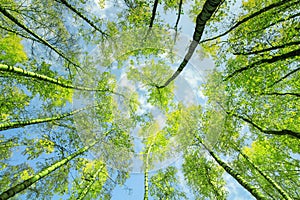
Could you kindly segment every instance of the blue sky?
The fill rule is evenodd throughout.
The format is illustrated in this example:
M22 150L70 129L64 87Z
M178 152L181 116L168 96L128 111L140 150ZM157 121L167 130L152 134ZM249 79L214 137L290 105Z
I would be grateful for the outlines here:
M180 97L182 91L187 91L188 89L193 91L191 95L195 97L195 101L200 104L205 104L205 98L203 95L199 86L201 83L205 82L206 73L214 67L213 60L209 59L200 60L200 57L194 56L191 61L187 68L176 81L178 85L182 86L182 85L186 84L186 88L182 87L177 87L178 92L176 98L181 99L188 96L188 93ZM144 187L143 183L144 181L144 173L131 173L130 178L125 182L125 186L117 186L112 195L112 199L114 200L129 199L127 200L143 199ZM194 30L194 24L187 15L187 11L181 18L180 25L182 33L178 41L177 48L178 50L177 55L183 57L191 39L192 34ZM247 200L253 199L249 193L242 188L234 179L227 174L225 174L224 177L227 183L226 187L229 193L228 199L238 200L239 199L243 199ZM108 3L106 8L100 12L100 8L93 6L90 7L91 12L98 13L104 18L110 18L116 11L112 4ZM173 24L175 23L176 15L175 11L166 15L162 14L162 16L168 23ZM182 187L188 192L183 178L179 172L179 177L181 180ZM174 163L174 165L179 167L182 160L180 159ZM14 157L18 157L18 156L22 150L22 149L14 153ZM160 7L158 12L163 13L162 9ZM185 9L189 8L187 4L184 8ZM22 162L26 160L18 160L18 162ZM128 187L132 189L131 191L128 191ZM151 174L156 172L149 173L151 177Z

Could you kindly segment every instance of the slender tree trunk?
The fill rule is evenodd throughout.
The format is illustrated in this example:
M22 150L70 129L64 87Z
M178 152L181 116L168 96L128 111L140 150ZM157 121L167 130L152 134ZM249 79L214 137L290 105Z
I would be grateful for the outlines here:
M147 150L145 161L144 178L144 200L148 200L149 188L149 177L148 179L149 171L149 158L153 145L155 142L157 135L155 135L155 136L151 142L151 143Z
M297 50L294 50L284 54L276 56L274 56L271 58L267 58L259 60L248 65L237 70L236 70L226 77L225 78L223 81L226 81L236 75L246 70L248 70L252 68L258 67L260 65L264 63L273 63L278 61L283 60L290 58L297 57L295 56L300 56L300 49L295 49Z
M291 71L287 74L282 77L273 83L269 86L267 87L269 88L273 87L276 83L277 84L291 75L299 71L300 69L300 67L297 68Z
M255 164L250 160L250 158L239 149L236 146L235 148L240 154L241 155L243 156L248 163L250 163L251 166L257 171L277 190L284 198L284 199L288 200L292 200L292 199L289 195L289 194L284 191L282 187L275 182L272 178L265 173Z
M106 33L101 30L101 29L85 16L78 10L70 4L65 0L55 0L60 3L61 3L71 10L77 15L90 25L92 27L103 35L105 36L109 36Z
M178 15L174 28L177 33L177 31L178 26L180 19L182 10L182 6L183 0L180 0L178 10Z
M4 64L0 64L0 71L13 73L14 74L21 76L32 78L34 78L38 80L43 81L57 85L58 85L64 88L73 89L77 90L90 91L106 92L109 90L100 90L95 88L91 88L78 86L74 86L70 84L64 82L54 78L49 77L45 75L40 74L33 72L27 71L21 68L10 66Z
M63 159L42 170L32 177L12 187L1 194L0 193L0 198L1 200L5 200L10 198L28 188L33 184L48 175L52 172L68 163L69 161L82 154L88 150L96 144L98 142L93 142L93 143L89 145L78 150L78 151Z
M200 44L209 41L214 40L221 37L226 35L230 32L235 29L242 24L268 11L272 9L280 6L293 1L294 0L287 0L285 1L281 1L271 4L270 5L259 10L251 14L239 21L229 29L223 33L214 37L204 40L201 41ZM296 4L297 4L297 1L293 3Z
M40 42L40 41L36 39L26 35L18 31L11 29L7 27L1 26L0 24L0 28L6 31L17 35L22 37L33 41L41 43Z
M148 163L145 164L144 180L144 200L148 200L149 188L148 172L149 168L148 170Z
M211 17L215 11L222 2L222 0L206 0L206 1L201 12L200 13L197 17L195 30L193 36L193 40L189 47L188 51L180 65L177 70L163 85L159 86L156 87L158 88L163 88L169 85L169 83L176 79L176 78L186 66L193 54L202 36L205 26L207 22Z
M104 167L104 165L96 171L91 179L89 184L82 190L77 199L78 200L83 200L90 190L92 186L97 180L98 175L99 175Z
M52 45L43 38L36 33L25 25L12 15L4 8L0 6L0 11L1 13L12 21L20 27L30 34L38 40L43 44L48 47L55 52L60 56L66 60L66 61L70 63L76 67L81 69L81 67L77 64L75 63L71 60L58 49Z
M269 48L267 48L260 50L253 51L243 52L236 52L232 54L236 55L248 55L257 54L269 51L278 49L285 48L289 46L298 45L300 44L300 41L294 41L292 42L286 43L281 45L273 46Z
M267 199L260 191L249 183L238 173L228 165L224 162L212 151L204 144L200 138L197 138L198 140L204 147L218 164L229 174L237 181L249 192L257 199L259 200L263 200Z
M265 95L272 96L272 95L279 96L284 96L288 95L293 96L300 97L300 93L285 92L284 93L276 92L271 92L269 93L261 93L261 95Z
M266 130L262 128L249 119L239 115L235 114L231 114L231 113L227 111L225 112L229 115L231 115L238 118L243 120L244 121L250 124L256 128L260 131L266 134L279 135L289 135L296 138L300 139L300 133L298 132L292 131L287 129L279 130Z
M11 129L18 128L30 125L38 124L47 122L59 120L69 116L71 116L82 111L94 106L89 106L79 109L73 111L68 113L57 115L52 117L33 119L24 121L20 121L10 122L0 124L0 131Z
M149 174L149 156L151 151L152 145L151 143L151 146L148 148L145 161L144 177L144 200L148 200L149 188L149 176L148 178Z
M154 19L155 21L156 12L158 4L158 0L155 0L154 3L152 11L152 16L151 16L149 28L152 28L153 27Z

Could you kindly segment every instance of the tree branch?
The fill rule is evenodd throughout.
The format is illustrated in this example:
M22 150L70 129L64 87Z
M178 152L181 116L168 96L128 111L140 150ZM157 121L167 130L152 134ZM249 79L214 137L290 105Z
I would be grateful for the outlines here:
M268 85L269 88L275 86L273 85L277 84L286 78L295 73L299 71L300 70L300 66L299 68L297 68L293 70L284 76L273 83L269 86Z
M299 45L300 43L300 41L295 41L291 42L284 44L276 46L273 46L269 48L253 51L243 52L236 52L232 54L236 55L248 55L261 53L269 51L278 49L283 48L294 45Z
M7 10L0 6L0 12L16 24L30 34L38 40L43 44L48 47L55 52L60 56L73 65L78 68L82 69L79 65L75 63L71 60L58 49L50 44L50 43L40 36L30 29L25 25L23 24L16 18L7 11Z
M65 0L55 0L60 3L61 3L71 10L86 22L96 30L101 33L101 34L105 36L109 36L108 34L104 32L99 28L90 20L85 16L78 10L70 4Z
M226 35L230 32L235 29L242 24L261 14L266 12L274 8L278 7L287 3L291 2L293 0L288 0L284 1L280 1L269 5L269 6L262 8L262 9L255 12L247 16L241 20L239 21L233 26L229 29L223 33L211 38L207 39L201 41L200 44L203 43L213 40L214 40L221 37Z
M183 0L180 0L178 10L178 14L175 26L174 27L175 31L177 31L178 26L180 19L181 15L182 7Z
M262 59L252 63L246 66L234 71L234 72L227 76L223 81L226 81L239 73L240 73L247 70L258 66L264 63L273 63L278 61L283 60L297 56L299 56L300 54L300 49L295 49L297 50L294 50L284 54L276 56L274 56L271 58Z
M150 29L151 27L152 29L153 25L155 18L157 8L158 4L158 0L155 0L154 3L152 11L152 14L149 27Z
M300 93L284 92L286 93L275 92L272 92L268 93L260 93L263 95L268 95L272 96L270 95L282 96L289 95L293 96L300 97Z
M169 83L176 79L176 78L186 66L193 54L202 36L205 26L207 22L211 17L215 11L222 2L222 0L207 0L204 5L202 10L196 19L196 25L195 30L193 36L193 40L189 47L189 49L180 65L177 70L164 84L165 85L157 86L157 88L163 88L169 85Z

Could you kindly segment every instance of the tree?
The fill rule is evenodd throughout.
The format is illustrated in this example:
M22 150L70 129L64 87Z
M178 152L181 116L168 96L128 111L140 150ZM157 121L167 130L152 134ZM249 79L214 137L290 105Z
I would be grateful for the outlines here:
M192 56L202 36L205 26L206 22L210 19L214 12L221 3L221 1L219 1L207 0L204 5L202 10L198 16L197 17L195 30L193 36L193 40L189 47L189 49L184 59L174 74L162 85L158 86L158 88L162 88L165 87L177 77L187 64Z
M150 178L150 195L156 199L187 199L187 198L184 192L180 191L181 190L177 188L178 181L178 177L176 175L177 172L176 168L171 166L172 167L169 167L164 170L160 170L154 175Z
M7 199L26 189L33 184L49 174L57 169L61 167L67 163L71 160L80 155L84 153L95 145L98 142L94 142L87 146L80 149L75 153L74 153L63 159L51 165L39 172L35 175L27 179L23 182L19 184L14 186L8 190L0 194L0 198L3 199Z
M88 1L60 0L52 1L34 0L28 1L0 0L0 53L0 131L0 147L0 198L43 199L59 198L78 199L110 199L121 189L128 190L126 182L138 165L145 184L137 184L131 192L143 191L145 199L230 199L234 194L228 187L241 185L238 190L246 200L252 196L258 199L299 199L299 140L300 136L299 67L299 1L259 0L232 1L206 0L187 1L179 0L154 1L136 0L112 1ZM200 59L209 58L216 66L203 66L182 72L191 61L194 54ZM186 41L187 51L181 58L182 43L181 32L187 33L189 23L194 23L194 29L191 33L191 43ZM190 78L190 72L195 77L202 75L204 79ZM91 147L91 142L99 142ZM183 87L184 83L191 87ZM195 101L188 101L195 97Z

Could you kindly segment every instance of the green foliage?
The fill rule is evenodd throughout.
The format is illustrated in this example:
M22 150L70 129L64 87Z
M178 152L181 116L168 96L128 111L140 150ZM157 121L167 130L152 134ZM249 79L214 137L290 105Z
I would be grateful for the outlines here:
M222 168L206 158L204 152L199 149L193 150L195 149L190 149L186 151L184 158L183 171L188 184L191 187L192 191L197 199L207 199L205 198L214 199L226 199L227 193L225 189L225 182L222 177L223 172Z
M26 61L28 59L26 53L24 52L24 48L22 44L21 45L21 41L20 37L17 36L12 34L8 34L6 35L0 39L0 50L1 52L0 57L1 63L4 63L10 65L14 65L18 63L22 63Z
M175 167L169 167L164 170L159 170L155 175L151 176L150 181L150 193L153 198L156 199L176 200L187 199L187 197L185 193L178 188L178 176L176 176L177 170Z
M141 87L145 86L148 93L147 102L155 106L159 107L159 108L168 112L171 107L174 106L173 100L174 96L173 92L174 88L174 83L170 84L167 88L160 89L155 86L162 85L167 76L170 72L170 67L165 64L166 63L160 62L156 63L153 59L147 63L140 69L133 66L129 69L129 71L127 75L129 80L131 80L137 83L142 84Z
M175 23L179 0L159 1L153 28L148 30L154 1L134 0L125 0L126 7L120 7L117 1L66 1L78 11L71 10L63 1L51 1L33 0L29 2L1 0L1 16L0 63L50 77L75 86L95 88L103 91L89 91L69 89L28 76L0 71L0 123L24 121L29 119L38 120L42 115L50 118L58 113L65 113L75 106L89 108L61 119L0 132L0 193L36 176L46 168L50 173L30 186L26 185L16 198L37 199L65 198L76 199L111 199L115 185L124 185L129 177L133 159L132 155L136 153L136 140L141 139L140 155L145 177L150 176L149 190L153 199L191 199L180 187L182 177L177 175L182 172L188 187L196 199L228 199L231 191L226 191L226 183L224 179L224 165L219 165L206 154L207 150L225 160L233 174L241 174L245 178L244 182L260 190L266 199L282 199L281 195L257 170L238 154L237 148L241 149L258 167L274 180L294 199L299 199L299 140L291 134L279 135L273 133L282 131L300 133L299 70L299 1L252 0L242 1L239 9L235 1L224 1L205 25L204 39L222 33L225 29L229 32L212 40L201 42L200 58L213 58L217 68L212 70L201 87L207 99L204 105L184 105L175 98L176 81L159 89L172 74L176 51L168 22L164 21L165 16L160 13L162 9L167 17L172 14ZM175 153L183 153L181 168L168 167L153 174L149 173L158 163L166 160ZM52 166L95 140L100 141L89 153L83 153L54 171ZM198 0L193 2L183 1L183 13L189 13L191 19L195 19L206 1ZM208 147L204 152L199 145L200 139ZM16 19L10 21L3 9ZM107 30L105 36L94 27ZM165 119L159 121L158 113L164 115ZM281 4L270 9L264 8L276 4ZM138 138L132 135L138 131ZM256 16L248 17L259 11ZM114 13L109 10L117 8ZM20 22L29 28L24 28Z

